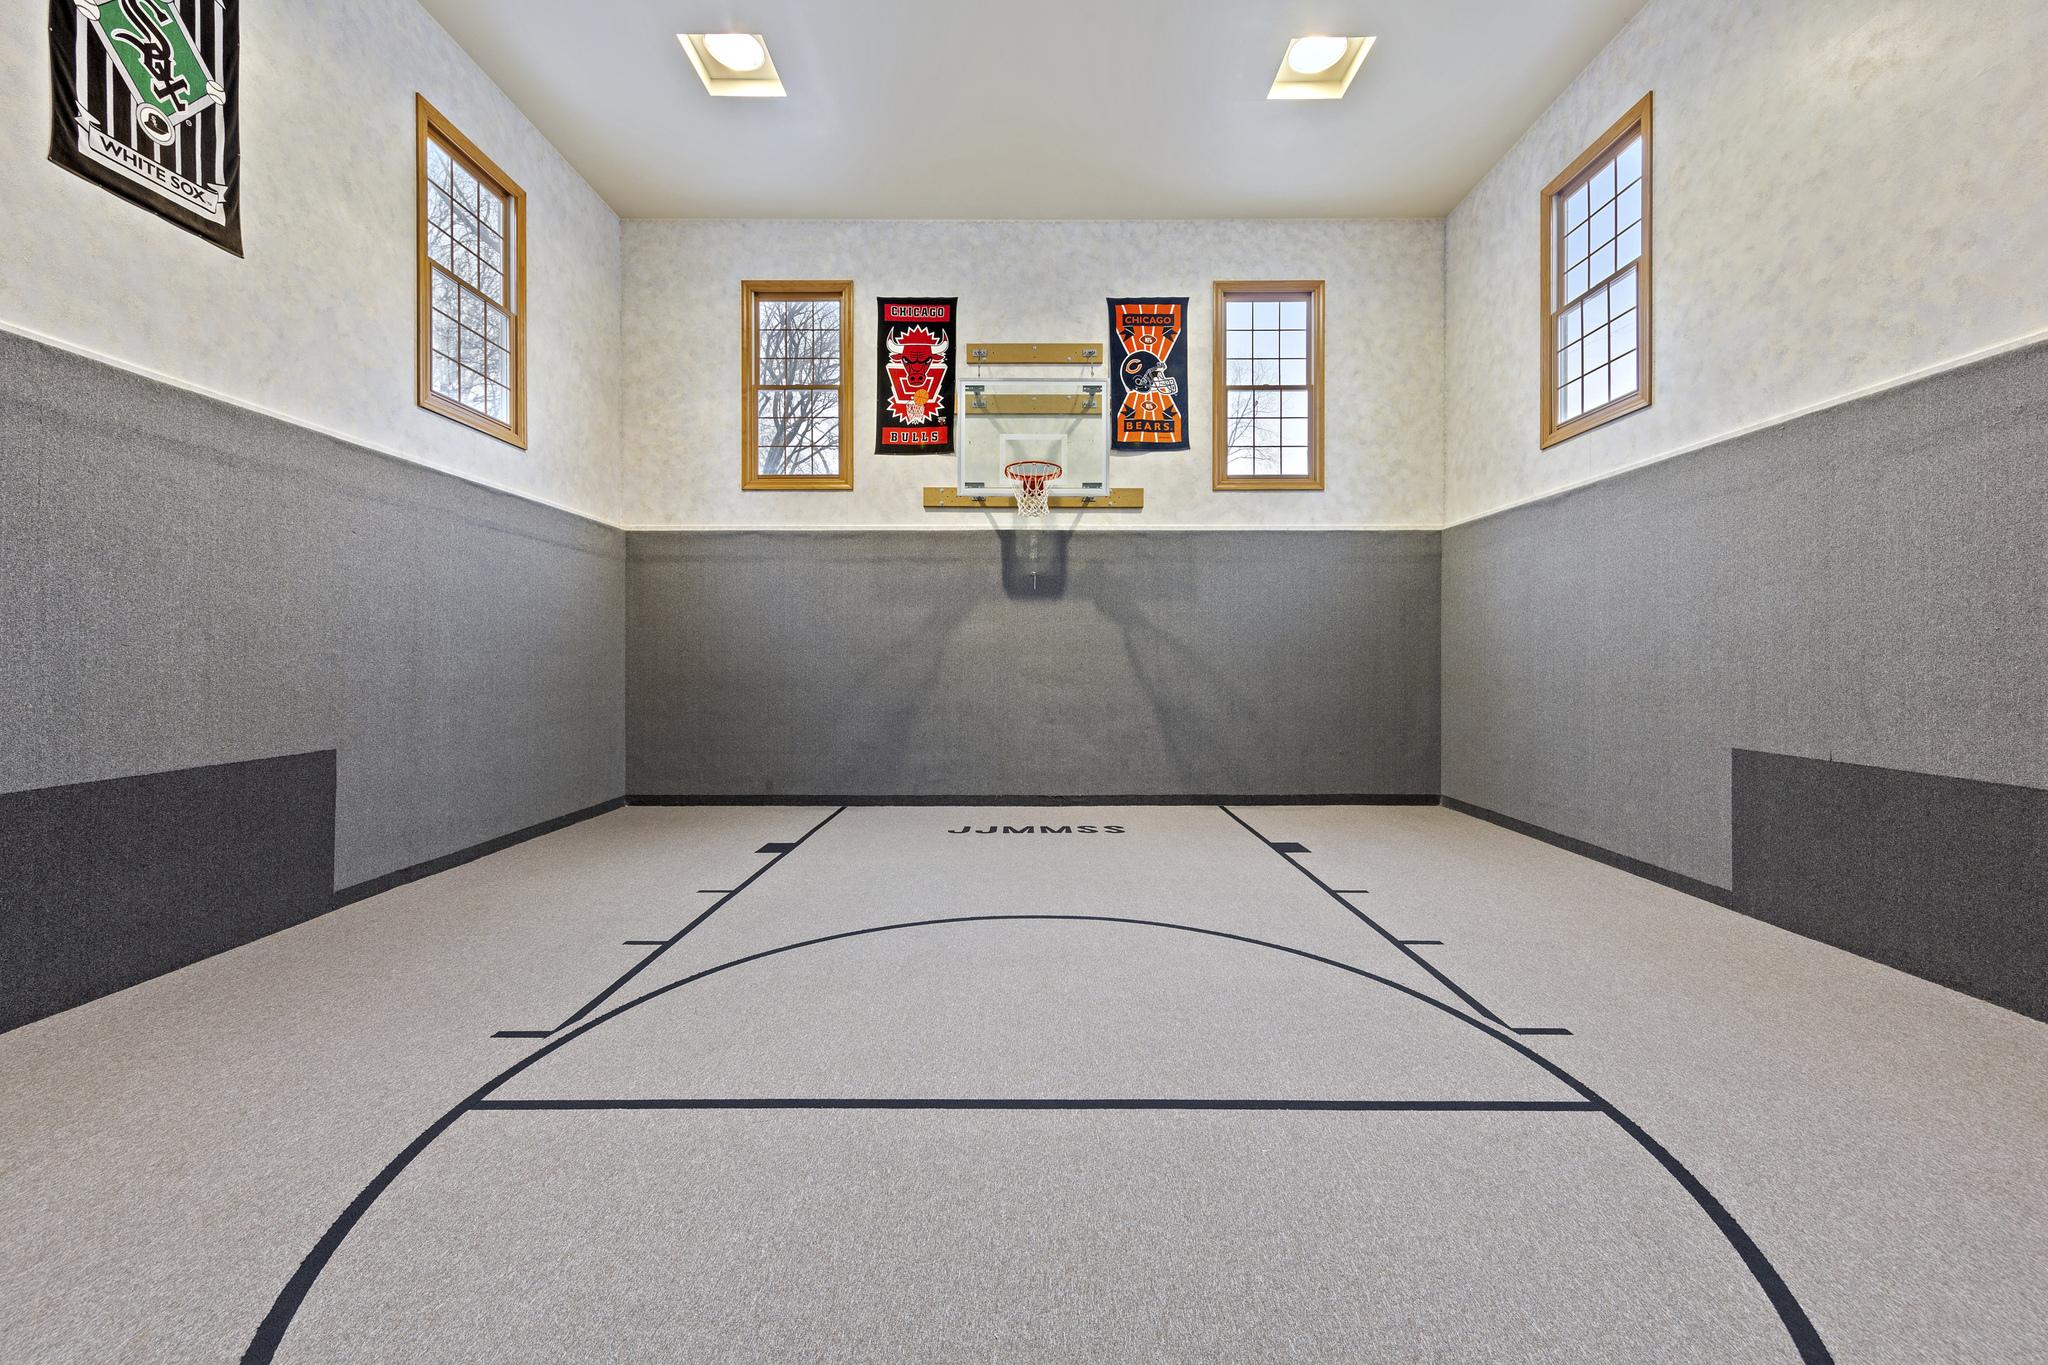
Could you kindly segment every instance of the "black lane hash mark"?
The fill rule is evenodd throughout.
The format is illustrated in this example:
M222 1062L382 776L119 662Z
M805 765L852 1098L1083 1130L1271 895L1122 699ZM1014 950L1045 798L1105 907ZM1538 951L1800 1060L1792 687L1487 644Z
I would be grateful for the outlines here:
M1435 1112L1602 1112L1600 1105L1584 1100L1327 1100L1305 1099L932 1098L786 1097L732 1098L649 1098L529 1099L480 1100L470 1108L479 1111L741 1110L1142 1111Z
M556 1031L575 1025L600 1006L661 955L700 925L848 808L842 805L823 818L796 840L764 844L760 851L773 853L773 857L700 913L669 939L663 940L638 962L558 1025Z
M1305 854L1311 852L1306 846L1297 842L1284 842L1268 841L1271 847L1277 852L1284 854Z
M728 895L732 893L732 889L699 889L697 894Z
M499 1030L490 1035L495 1038L545 1038L550 1036L551 1030Z
M1239 943L1318 963L1387 988L1459 1021L1511 1049L1599 1108L1680 1185L1736 1252L1772 1306L1805 1365L1833 1365L1834 1358L1783 1277L1728 1209L1667 1149L1619 1109L1554 1062L1512 1036L1425 993L1359 967L1298 948L1215 929L1128 917L1040 914L955 916L854 929L767 949L705 969L656 988L549 1041L495 1076L428 1126L364 1186L303 1257L256 1328L243 1358L244 1365L268 1365L274 1358L296 1314L325 1267L384 1191L455 1122L489 1100L494 1092L527 1069L598 1026L638 1006L718 974L784 954L869 935L965 924L1032 922L1121 924L1179 932Z
M1356 906L1307 867L1289 856L1286 861L1343 907L1452 993L1468 1007L1492 1023L1508 1027L1502 1019ZM1219 805L1219 809L1247 832L1284 856L1292 849L1301 849L1300 845L1270 841L1228 807Z
M1526 1028L1516 1028L1512 1031L1521 1036L1571 1036L1571 1030L1563 1027L1528 1027Z
M1400 944L1411 946L1441 946L1444 941L1433 939L1401 939Z
M621 941L623 946L656 946L664 944L667 940L655 939L634 939Z

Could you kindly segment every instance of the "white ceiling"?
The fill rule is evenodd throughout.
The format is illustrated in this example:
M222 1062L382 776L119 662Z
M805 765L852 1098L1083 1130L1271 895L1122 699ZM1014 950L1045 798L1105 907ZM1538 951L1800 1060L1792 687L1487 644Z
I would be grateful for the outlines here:
M752 0L425 0L421 1L623 217L1137 218L1438 216L1447 213L1645 0ZM713 99L705 93L674 34L737 30L763 33L789 94L785 99ZM1343 101L1265 100L1288 37L1313 32L1377 35L1378 42Z

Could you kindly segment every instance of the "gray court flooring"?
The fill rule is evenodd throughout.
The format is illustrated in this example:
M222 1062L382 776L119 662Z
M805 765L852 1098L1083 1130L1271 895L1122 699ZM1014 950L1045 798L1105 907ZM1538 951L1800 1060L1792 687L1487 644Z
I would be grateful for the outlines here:
M0 1359L366 1360L864 1359L1799 1360L2048 1359L2048 1027L1436 807L628 808L419 883L0 1038Z

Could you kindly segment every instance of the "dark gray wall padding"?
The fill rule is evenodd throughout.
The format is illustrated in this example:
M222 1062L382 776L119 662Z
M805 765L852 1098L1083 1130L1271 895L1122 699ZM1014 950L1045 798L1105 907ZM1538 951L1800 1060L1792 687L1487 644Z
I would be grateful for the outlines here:
M617 797L622 791L623 547L622 532L3 332L0 339L0 698L0 791L18 791L321 749L338 751L335 881L347 886Z
M1743 748L2048 788L2048 346L2032 346L1446 531L1443 542L1443 790L1446 795L1722 887L1730 885L1730 750Z
M1753 916L2048 1022L2048 790L1738 750L1733 761L1733 856L1735 907Z
M332 906L335 754L330 750L0 795L0 1031L132 985L322 914Z
M634 795L903 795L1434 794L1437 788L1437 535L1406 532L1052 532L1033 540L985 529L959 532L648 532L629 536L627 790Z

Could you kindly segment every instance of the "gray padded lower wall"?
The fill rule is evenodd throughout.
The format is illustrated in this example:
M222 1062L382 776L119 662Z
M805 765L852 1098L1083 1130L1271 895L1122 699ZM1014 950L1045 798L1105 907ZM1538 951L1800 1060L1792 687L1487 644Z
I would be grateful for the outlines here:
M0 1000L0 1032L96 998L325 913L332 906L335 753L326 751L0 794Z
M626 788L635 795L1141 795L1434 794L1437 789L1437 535L1428 532L1084 532L1030 542L984 529L942 532L630 532Z
M1737 750L1733 766L1734 905L1745 913L2048 1022L2048 790Z
M1443 546L1444 794L1723 888L1730 884L1730 751L1741 748L2033 787L2048 787L2048 348L2037 345L1445 531Z
M346 887L617 797L622 791L623 549L620 531L0 332L0 698L0 791L17 791L320 749L338 751L335 882Z

